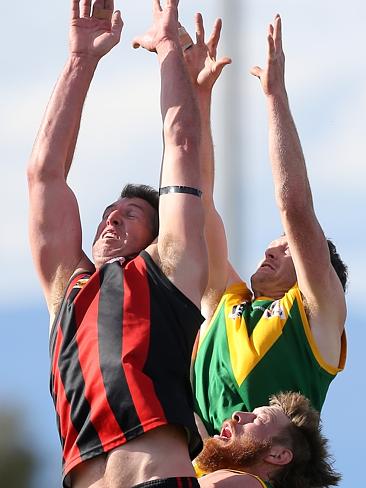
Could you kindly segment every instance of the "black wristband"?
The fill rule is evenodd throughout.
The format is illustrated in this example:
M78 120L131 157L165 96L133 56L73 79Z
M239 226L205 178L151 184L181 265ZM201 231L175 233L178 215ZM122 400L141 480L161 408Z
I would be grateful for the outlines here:
M172 193L181 193L190 194L199 197L201 197L202 193L202 191L198 189L186 186L175 185L173 186L169 186L163 187L159 189L159 195L162 195Z

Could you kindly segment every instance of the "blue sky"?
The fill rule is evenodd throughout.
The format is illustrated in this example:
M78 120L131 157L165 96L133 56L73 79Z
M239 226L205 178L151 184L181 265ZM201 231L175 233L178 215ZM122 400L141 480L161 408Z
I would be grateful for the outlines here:
M227 68L218 84L214 97L213 128L216 147L217 175L216 195L219 208L225 211L236 205L241 209L241 220L228 230L233 262L239 267L244 278L249 278L267 243L282 232L274 202L268 157L265 104L258 82L248 74L251 65L264 63L267 25L277 12L282 13L287 86L293 113L302 141L317 214L326 234L334 240L349 267L350 283L348 294L348 360L346 369L331 385L323 412L324 431L329 436L337 467L345 476L341 488L349 488L357 484L355 467L361 464L361 437L366 433L359 410L365 402L362 356L366 335L362 320L364 261L365 158L366 148L366 68L363 37L366 6L362 0L344 2L325 0L246 0L181 0L181 19L192 33L194 11L202 11L209 31L216 16L223 17L224 37L219 54L233 56L233 65ZM10 19L3 27L0 134L3 174L1 201L2 237L0 243L2 278L0 285L0 407L6 404L21 410L31 443L41 454L36 488L58 487L59 447L52 405L48 390L48 318L38 282L32 267L27 238L27 202L25 166L46 105L57 77L67 57L68 1L52 3L39 0L37 5L22 1L14 12L14 4L3 5L3 18ZM117 196L124 181L141 182L157 185L162 146L159 107L159 79L156 59L147 52L131 50L131 39L150 24L150 0L138 2L117 2L125 22L122 43L100 64L86 103L70 184L78 195L84 230L85 251L89 252L94 231L103 208ZM229 51L234 41L235 52ZM239 91L232 90L232 81ZM232 244L240 242L239 250Z

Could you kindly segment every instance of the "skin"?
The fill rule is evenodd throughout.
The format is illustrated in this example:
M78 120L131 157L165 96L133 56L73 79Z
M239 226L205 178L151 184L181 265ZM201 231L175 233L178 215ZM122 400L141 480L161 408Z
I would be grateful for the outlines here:
M59 307L66 284L73 273L79 269L94 271L94 266L81 249L82 233L77 199L66 180L71 164L79 129L83 105L96 68L101 58L117 45L120 39L123 25L120 12L115 11L109 21L97 19L91 16L91 1L72 1L72 7L69 38L69 58L56 85L46 110L27 168L30 208L29 231L33 261L41 283L50 315L51 324ZM105 2L97 0L93 7L113 9L113 2L109 1Z
M123 24L120 12L114 10L114 0L73 0L70 30L70 48L69 57L49 102L28 166L28 175L30 206L30 239L33 258L43 289L52 322L58 310L65 287L71 276L80 269L93 272L112 257L121 256L128 258L145 249L172 282L196 305L200 303L207 279L207 255L203 229L203 211L201 199L187 194L165 195L161 198L159 208L160 230L157 242L152 243L151 225L152 207L139 198L119 199L107 208L97 229L93 247L94 264L86 256L81 247L82 233L77 199L66 181L76 144L84 101L98 63L120 40ZM163 7L158 0L153 0L153 26L143 35L135 39L134 44L156 53L161 72L161 107L165 147L161 177L162 186L183 185L200 189L199 151L200 139L200 120L198 107L186 69L178 38L178 0L167 0ZM134 485L151 479L195 475L188 453L186 433L179 427L168 425L156 429L123 445L78 466L71 474L73 488L117 488Z
M154 210L149 203L140 198L122 198L107 207L103 214L103 218L98 227L93 245L93 259L97 269L112 258L122 256L133 256L150 244L152 239L151 224L154 214Z
M269 143L270 157L276 200L286 238L278 242L279 248L286 240L295 269L297 281L304 298L312 333L321 355L328 364L338 368L341 345L341 336L343 332L346 315L346 306L343 288L330 261L328 246L322 229L315 214L311 191L300 141L290 110L284 79L284 55L282 47L282 30L281 17L277 15L273 23L269 26L267 39L268 45L267 64L264 68L254 67L250 72L259 78L266 99L269 125ZM273 284L273 298L277 298L275 285ZM284 284L287 278L284 273ZM257 281L253 276L252 283ZM254 289L255 294L259 291Z
M270 439L280 433L283 428L287 427L291 422L279 407L264 407L257 408L251 412L234 412L231 419L224 422L222 426L220 435L214 436L218 443L228 444L236 440L244 439L249 435L254 437L258 440L263 441ZM288 464L292 459L292 452L287 448L279 444L273 444L268 451L264 454L262 459L253 466L243 467L244 473L234 473L233 471L222 469L215 471L199 479L201 488L230 488L234 487L243 488L258 488L262 486L260 482L251 475L257 476L264 480L268 480L270 475L276 470L282 466Z
M251 279L252 289L255 290L255 296L269 296L275 298L281 298L295 283L297 279L293 260L291 255L291 251L286 237L280 237L269 244L265 252L265 257L259 264L257 270L253 275Z
M267 37L267 62L264 68L254 66L250 72L259 79L266 100L269 124L269 137L270 159L277 206L280 214L285 236L276 239L270 243L260 264L251 279L254 297L263 296L279 300L297 282L304 299L308 318L315 342L324 361L332 367L339 367L341 341L346 315L345 295L342 286L331 263L326 239L314 211L310 186L300 142L290 110L284 80L284 55L282 47L281 17L277 16L269 27ZM185 55L199 102L202 124L201 165L205 212L205 231L209 260L209 277L201 308L206 320L201 329L202 335L211 320L222 295L227 287L242 280L228 260L228 249L224 226L213 199L214 177L214 155L210 121L210 109L213 86L221 72L222 63L216 61L216 52L221 24L219 20L214 29L214 49L210 51L211 37L205 51L201 48L203 25L199 19L196 25L197 43L186 52L195 54Z

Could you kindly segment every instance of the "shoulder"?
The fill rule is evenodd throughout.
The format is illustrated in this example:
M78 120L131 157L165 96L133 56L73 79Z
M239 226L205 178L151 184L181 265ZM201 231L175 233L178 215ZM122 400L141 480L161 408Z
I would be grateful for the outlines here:
M203 477L199 479L199 483L201 488L262 488L264 485L260 482L258 478L248 473L244 473L236 472L228 470L218 470Z

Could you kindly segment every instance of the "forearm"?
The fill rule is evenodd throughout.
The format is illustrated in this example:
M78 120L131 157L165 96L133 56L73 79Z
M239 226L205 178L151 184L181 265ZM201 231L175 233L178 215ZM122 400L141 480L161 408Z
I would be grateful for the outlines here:
M201 174L202 182L203 200L205 205L213 205L214 178L215 176L214 150L211 126L211 104L212 94L210 90L204 91L197 89L196 92L201 121L201 133L200 156Z
M198 156L201 133L200 118L197 102L186 68L181 49L178 42L170 41L165 43L157 49L161 70L161 109L163 121L163 127L165 146L165 158L172 151L179 151L182 158L191 153L193 165L190 165L192 171L197 174L199 170L196 163ZM163 176L167 177L170 172L168 168L164 168ZM175 173L180 170L176 168Z
M30 164L30 169L43 176L61 174L66 178L72 159L79 129L83 105L97 65L97 58L82 56L71 55L64 68L51 97L33 149Z
M205 217L205 238L208 252L209 276L207 288L202 303L208 318L213 312L212 303L217 301L217 294L221 294L226 286L228 265L227 263L228 257L226 236L223 222L215 207L214 196L215 162L213 140L211 126L211 105L212 93L211 89L204 89L196 88L197 97L201 120L201 134L200 157L202 198Z
M267 97L267 101L269 125L269 149L277 204L280 210L285 212L292 211L299 209L312 209L312 197L303 154L300 141L295 124L290 111L287 95L285 90L280 94L272 95Z

